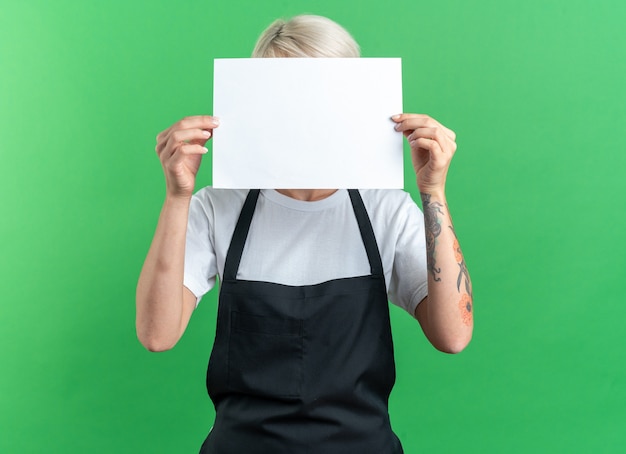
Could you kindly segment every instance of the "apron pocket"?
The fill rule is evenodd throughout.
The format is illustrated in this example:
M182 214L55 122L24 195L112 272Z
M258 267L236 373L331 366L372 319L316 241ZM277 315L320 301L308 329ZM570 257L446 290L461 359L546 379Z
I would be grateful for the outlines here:
M296 398L300 396L303 374L303 349L302 320L263 316L242 312L232 311L231 316L231 330L228 349L228 386L230 390L256 395L265 396Z

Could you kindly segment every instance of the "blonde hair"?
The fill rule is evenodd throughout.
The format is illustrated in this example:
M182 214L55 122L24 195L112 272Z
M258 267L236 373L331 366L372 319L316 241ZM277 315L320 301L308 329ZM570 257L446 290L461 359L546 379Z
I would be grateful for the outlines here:
M329 57L360 58L360 49L353 37L340 25L325 17L312 15L300 15L286 21L280 19L275 21L260 35L251 57L258 58L293 57L298 58L315 57L320 58Z

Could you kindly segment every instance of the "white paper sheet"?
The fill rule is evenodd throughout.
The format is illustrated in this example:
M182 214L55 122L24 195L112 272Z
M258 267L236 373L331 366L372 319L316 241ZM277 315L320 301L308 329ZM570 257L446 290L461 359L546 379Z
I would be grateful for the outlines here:
M403 188L403 135L395 131L391 116L402 112L401 64L400 58L252 58L248 59L215 59L214 64L214 114L220 118L220 126L213 131L213 186L221 188L272 188L295 189L344 188Z

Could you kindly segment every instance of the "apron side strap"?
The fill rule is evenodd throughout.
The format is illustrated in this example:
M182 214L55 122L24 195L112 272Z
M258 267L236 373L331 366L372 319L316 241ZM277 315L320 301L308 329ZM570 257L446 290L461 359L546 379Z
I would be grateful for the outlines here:
M245 244L249 231L252 219L260 191L259 189L252 189L248 193L237 222L229 247L226 257L224 269L224 280L235 280Z
M372 275L384 275L382 263L379 250L370 219L359 191L355 189L349 189L348 191L353 207L361 235L369 261Z

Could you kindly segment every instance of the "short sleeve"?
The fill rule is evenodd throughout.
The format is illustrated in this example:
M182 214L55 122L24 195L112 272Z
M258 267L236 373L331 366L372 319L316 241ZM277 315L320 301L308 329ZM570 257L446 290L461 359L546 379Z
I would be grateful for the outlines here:
M190 205L186 239L184 266L184 284L196 297L198 303L203 295L213 288L216 282L217 271L215 250L212 239L212 227L214 223L214 214L208 198L204 193L200 192L193 196Z
M403 308L413 316L417 305L428 295L428 288L424 226L423 213L407 193L404 200L397 213L395 229L397 227L395 250L392 273L390 281L389 298L395 304Z

